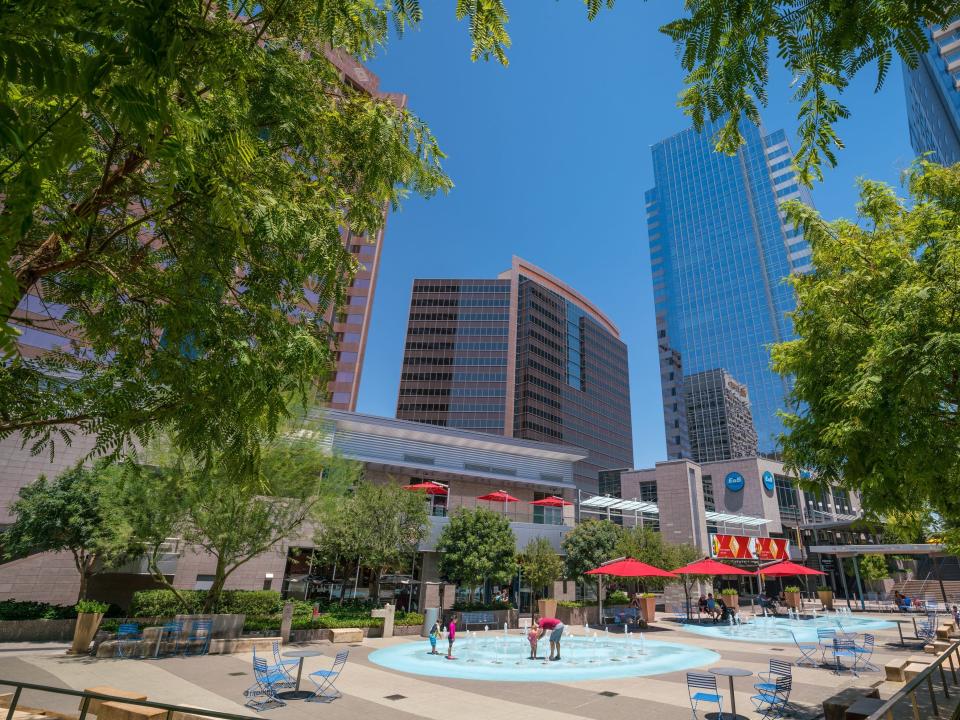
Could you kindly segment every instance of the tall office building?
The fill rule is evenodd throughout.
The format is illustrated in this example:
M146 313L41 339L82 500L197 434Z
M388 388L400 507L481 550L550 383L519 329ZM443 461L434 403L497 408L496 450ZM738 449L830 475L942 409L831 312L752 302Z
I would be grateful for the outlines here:
M905 63L903 69L909 130L911 146L918 155L931 151L933 160L945 164L954 164L960 161L960 19L947 25L928 28L927 33L930 44L929 51L920 57L916 68L909 68Z
M589 457L575 466L577 485L596 492L599 470L633 466L627 351L615 325L589 300L563 282L516 256L509 270L490 280L420 279L414 281L397 408L397 418L580 447L589 452Z
M757 456L758 440L753 421L747 387L739 382L723 369L714 369L684 377L683 383L691 459L698 463L703 463Z
M749 388L760 451L773 452L783 427L777 415L790 386L770 368L769 345L794 336L787 313L796 307L792 290L784 280L790 273L810 271L810 249L800 230L787 223L779 205L792 198L811 203L808 191L799 184L791 164L792 154L783 130L768 134L746 122L740 127L746 142L733 157L717 153L713 146L718 124L708 125L701 134L688 129L652 146L656 186L645 194L663 394L663 408L669 458L688 457L690 437L684 437L683 377L722 367Z

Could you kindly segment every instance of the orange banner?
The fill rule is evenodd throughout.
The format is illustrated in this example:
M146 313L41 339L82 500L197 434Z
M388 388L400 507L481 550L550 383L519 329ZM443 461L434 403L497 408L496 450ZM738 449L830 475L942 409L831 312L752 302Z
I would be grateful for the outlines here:
M711 534L711 556L717 559L739 559L760 560L764 561L789 559L789 540L778 538L742 536Z

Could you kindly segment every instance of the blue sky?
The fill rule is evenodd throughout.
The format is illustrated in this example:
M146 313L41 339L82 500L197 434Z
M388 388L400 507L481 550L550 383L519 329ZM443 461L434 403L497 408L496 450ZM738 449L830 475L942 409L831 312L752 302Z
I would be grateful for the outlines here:
M649 145L690 125L675 105L683 78L672 43L656 29L672 17L679 3L623 1L588 24L582 2L571 0L511 0L509 30L513 41L508 69L494 62L470 63L468 29L453 18L453 1L424 3L426 16L421 29L394 40L369 66L381 77L381 89L407 93L411 109L430 125L448 156L444 166L456 185L449 194L426 200L412 196L388 221L357 410L387 416L394 416L411 286L415 277L492 277L509 267L512 254L524 257L583 292L613 318L629 348L635 465L644 468L665 457L643 192L653 184ZM840 154L840 165L812 190L816 207L828 218L854 215L857 176L899 183L900 172L911 162L901 71L897 63L880 94L873 94L875 76L868 72L843 96L854 116L838 128L847 146ZM789 75L771 72L770 106L762 115L768 132L782 127L795 139L797 106L790 100Z

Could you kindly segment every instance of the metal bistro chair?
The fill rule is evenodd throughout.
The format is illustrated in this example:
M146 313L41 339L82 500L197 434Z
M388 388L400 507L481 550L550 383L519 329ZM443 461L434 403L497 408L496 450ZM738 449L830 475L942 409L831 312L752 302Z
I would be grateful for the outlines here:
M922 621L917 628L917 637L925 644L933 642L936 637L936 615L928 617L927 621Z
M280 642L275 640L272 644L272 648L274 660L274 667L283 671L290 679L292 683L295 677L291 672L289 668L296 668L299 664L299 658L283 658L280 654Z
M837 638L837 631L833 628L818 628L817 631L818 643L821 650L821 664L826 663L826 653L832 646L833 641Z
M189 636L185 642L184 647L184 654L187 655L193 654L204 655L208 653L212 632L212 621L208 620L197 620L192 623Z
M169 656L177 655L181 650L181 645L183 638L183 631L184 625L183 621L172 621L165 623L162 627L159 648L162 652L164 642L171 643L173 648L169 651L162 654Z
M861 670L870 671L879 671L879 667L872 663L872 657L875 646L875 636L872 634L864 634L864 639L861 645L855 644L855 650L857 654L857 663Z
M283 689L293 689L295 686L295 679L282 665L270 663L267 658L259 657L256 650L256 645L254 642L253 647L253 657L254 661L259 659L265 662L270 673L278 673L278 675L274 680L273 687ZM245 695L249 696L256 687L246 690Z
M277 690L286 675L277 670L272 670L263 658L254 658L253 663L254 675L256 683L247 690L244 694L248 699L245 705L258 712L273 707L282 707L286 705L277 695Z
M751 698L758 713L765 718L778 718L782 716L787 708L792 687L792 676L780 676L769 690L762 690Z
M855 677L859 677L857 670L857 662L858 656L855 641L851 639L834 638L832 649L833 663L835 667L834 672L837 676L845 670L849 670ZM843 658L850 658L850 667L844 667L843 662Z
M764 673L759 673L758 676L763 679L761 682L754 684L754 688L759 691L766 692L774 692L780 678L785 677L792 679L792 665L786 661L774 659L769 659L768 672Z
M802 656L794 663L798 666L802 666L808 664L812 667L818 667L819 664L814 657L814 653L821 649L819 644L811 643L801 643L797 638L795 633L791 631L794 642Z
M688 693L691 705L693 720L697 720L697 709L700 702L717 703L721 719L723 714L722 705L723 697L718 691L716 678L713 674L697 673L687 673L687 681Z
M330 670L321 670L310 673L309 677L316 687L315 693L306 700L309 702L330 702L335 699L341 697L341 692L334 686L348 659L349 650L344 650L337 653L333 664Z
M142 638L139 625L135 623L123 623L118 626L116 653L117 657L126 658L136 657L136 651Z

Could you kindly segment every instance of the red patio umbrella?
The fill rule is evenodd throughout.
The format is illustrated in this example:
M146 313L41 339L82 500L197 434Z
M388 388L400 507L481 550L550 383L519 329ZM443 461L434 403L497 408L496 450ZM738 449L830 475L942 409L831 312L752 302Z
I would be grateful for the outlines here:
M557 496L552 496L531 502L530 505L546 507L560 507L572 505L573 503Z
M602 581L602 576L607 575L621 577L662 577L673 578L677 577L672 573L642 562L633 558L620 558L606 562L598 567L588 571L584 574L598 575L598 603L599 617L602 623L602 602L603 598Z
M519 502L519 499L514 497L503 490L498 490L479 497L476 499L494 502L504 502L504 513L506 513L507 503L510 502Z
M790 561L784 561L759 569L757 575L764 575L770 577L776 577L825 575L825 573Z
M680 575L704 575L708 576L727 575L751 576L753 573L734 566L728 565L709 558L705 558L672 571L674 573ZM687 601L688 619L690 615L690 605L689 588L685 580L684 582L685 597Z
M448 495L448 488L443 484L431 481L425 481L423 482L417 483L404 486L404 489L414 491L422 491L429 495Z

